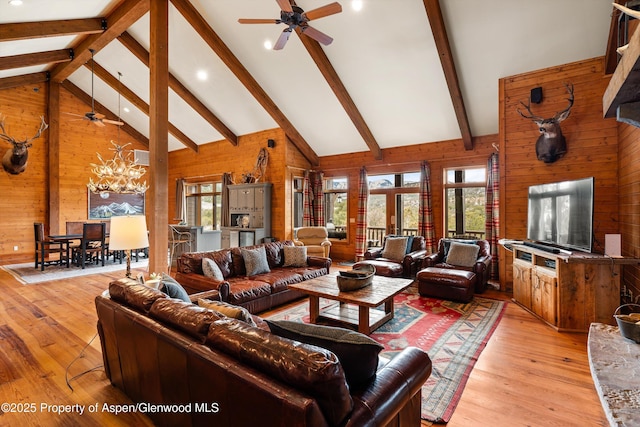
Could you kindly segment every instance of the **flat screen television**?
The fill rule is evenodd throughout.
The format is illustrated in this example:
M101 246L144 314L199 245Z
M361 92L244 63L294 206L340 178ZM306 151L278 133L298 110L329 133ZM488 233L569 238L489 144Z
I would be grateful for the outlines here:
M592 251L593 233L594 177L583 179L530 186L528 196L528 222L527 239L545 244L588 252Z

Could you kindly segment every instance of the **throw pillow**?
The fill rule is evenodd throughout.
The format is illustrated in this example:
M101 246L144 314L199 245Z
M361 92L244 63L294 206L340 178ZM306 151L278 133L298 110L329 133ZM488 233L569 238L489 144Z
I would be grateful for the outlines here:
M446 259L446 263L458 266L468 267L472 267L476 262L479 250L479 246L474 244L470 244L454 242L451 242L449 252Z
M388 237L385 242L384 248L381 255L385 258L399 262L403 262L402 261L406 253L408 237Z
M207 258L202 258L202 267L204 275L207 277L215 279L219 281L223 281L224 277L222 272L215 261L211 259Z
M284 260L283 267L307 267L307 247L303 246L283 246Z
M256 324L250 312L246 308L229 304L225 302L206 299L201 298L197 300L200 307L204 307L210 309L227 317L238 319L255 327Z
M334 353L338 358L344 370L347 382L352 388L368 380L376 373L378 364L378 355L384 347L380 343L365 335L348 329L289 321L273 321L265 320L268 324L272 333L280 336L327 349Z
M240 248L242 257L244 261L247 276L251 276L259 274L271 272L268 263L264 246L259 247L254 249L248 249Z
M414 236L408 236L407 239L406 255L412 252L413 243L414 239Z
M179 299L186 302L191 302L191 301L186 291L174 278L170 276L163 272L159 289L170 297Z

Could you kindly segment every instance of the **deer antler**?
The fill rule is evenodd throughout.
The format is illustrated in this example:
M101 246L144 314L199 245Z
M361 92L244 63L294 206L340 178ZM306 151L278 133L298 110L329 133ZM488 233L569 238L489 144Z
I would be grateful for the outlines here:
M31 142L31 141L36 139L40 137L42 132L48 128L48 124L45 121L44 116L41 116L41 122L40 127L36 134L31 138L25 140L25 143Z
M516 108L517 112L524 118L526 119L530 119L534 121L540 121L545 120L541 117L537 116L532 113L530 106L530 101L525 105L522 101L518 102L524 107L525 107L529 114L528 116L522 113L519 108Z
M559 112L554 116L554 121L555 119L558 123L564 120L569 116L570 110L572 108L574 101L574 88L573 84L569 85L565 83L565 86L569 94L569 98L566 99L569 103L569 104L563 111Z
M15 143L15 140L8 135L7 135L6 131L4 127L5 121L6 116L0 113L0 129L2 132L0 135L0 139L4 140L13 144Z
M0 133L0 138L15 145L18 141L8 135L6 131L4 126L5 124L5 120L6 116L0 113L0 129L3 133ZM45 121L44 116L41 116L41 122L40 127L35 135L31 138L24 139L26 140L21 142L26 144L40 137L42 132L48 128L48 124Z

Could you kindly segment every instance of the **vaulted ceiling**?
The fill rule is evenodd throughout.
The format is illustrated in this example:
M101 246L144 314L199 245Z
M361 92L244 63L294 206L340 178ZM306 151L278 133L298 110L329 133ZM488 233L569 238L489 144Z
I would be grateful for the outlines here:
M221 140L237 145L237 136L279 127L312 163L319 156L368 151L378 159L383 148L462 138L461 149L473 147L472 137L498 133L498 78L604 55L612 19L611 2L603 0L510 0L361 0L362 10L353 9L354 0L339 0L343 12L311 21L310 25L335 39L327 47L304 35L292 35L283 50L267 50L263 45L267 40L274 44L285 25L241 25L238 18L280 18L280 8L276 0L172 0L169 12L169 151L187 148L197 151L198 145ZM127 131L149 137L150 81L148 63L150 39L149 0L24 0L21 6L11 6L7 0L0 0L0 89L49 79L58 82L89 104L87 110L70 112L82 115L90 110L92 83L91 49L95 50L93 89L97 111L114 120L120 115ZM323 6L331 0L295 0L296 5L308 11ZM79 129L93 124L81 120L76 122ZM72 115L62 115L61 120L74 120ZM198 71L207 75L199 80Z

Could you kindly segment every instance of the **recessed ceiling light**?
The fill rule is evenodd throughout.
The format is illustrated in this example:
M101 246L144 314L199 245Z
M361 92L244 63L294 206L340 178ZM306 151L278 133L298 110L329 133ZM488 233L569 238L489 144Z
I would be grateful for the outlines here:
M129 113L130 111L131 110L127 107L124 107L123 110L124 112Z
M203 81L207 80L208 76L207 72L204 70L200 70L198 71L197 72L197 78L202 81Z
M23 4L23 1L21 0L10 0L9 3L10 5L15 6L19 6Z
M272 50L273 46L271 41L269 40L265 40L264 44L263 44L265 49L270 50Z
M354 11L360 11L363 7L363 0L352 0L351 6Z

